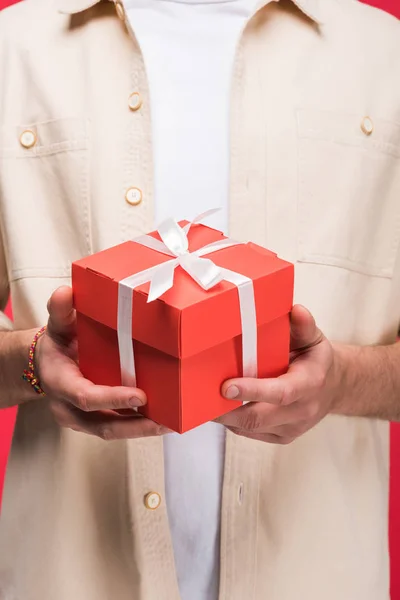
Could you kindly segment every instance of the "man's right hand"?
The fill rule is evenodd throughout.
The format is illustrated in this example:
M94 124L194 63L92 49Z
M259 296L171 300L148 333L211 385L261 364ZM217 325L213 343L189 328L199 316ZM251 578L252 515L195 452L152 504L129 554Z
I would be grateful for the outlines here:
M73 306L72 289L68 287L61 287L53 293L48 303L49 318L46 332L38 341L35 358L35 364L42 389L49 396L51 409L57 421L61 426L100 437L107 440L135 438L159 435L171 431L134 412L134 409L146 404L146 396L142 390L120 386L114 387L96 385L84 378L78 367L76 328L76 316Z

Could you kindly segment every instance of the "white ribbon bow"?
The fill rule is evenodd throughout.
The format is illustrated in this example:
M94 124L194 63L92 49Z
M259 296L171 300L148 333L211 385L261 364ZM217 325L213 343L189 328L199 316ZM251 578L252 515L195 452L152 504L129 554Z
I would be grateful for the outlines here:
M228 239L224 239L210 244L194 252L189 252L189 243L188 236L191 226L200 222L221 209L211 209L198 216L182 228L173 218L164 221L159 227L158 232L162 241L156 239L149 235L145 235L135 239L134 241L168 256L174 257L174 260L165 262L157 266L156 270L152 273L148 298L148 303L156 300L168 290L173 287L174 273L177 266L181 266L192 278L197 284L205 290L210 290L224 279L223 269L214 264L210 259L202 258L203 256L240 243Z
M203 290L209 290L225 279L238 287L242 332L243 377L257 377L257 326L253 283L251 279L243 275L218 266L203 256L241 243L227 238L207 245L193 252L189 252L188 234L192 225L199 223L221 209L211 209L198 216L183 228L173 219L165 220L157 230L162 241L147 235L136 237L135 242L168 256L172 259L128 277L119 282L118 307L118 337L122 385L136 386L135 362L132 341L132 307L133 289L145 283L150 283L148 302L156 300L173 286L175 269L180 265Z

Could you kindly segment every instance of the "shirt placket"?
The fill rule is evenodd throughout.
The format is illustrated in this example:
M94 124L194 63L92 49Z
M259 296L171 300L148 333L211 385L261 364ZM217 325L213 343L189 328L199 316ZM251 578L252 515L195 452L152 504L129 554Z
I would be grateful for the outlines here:
M165 499L163 448L162 438L151 438L126 441L127 488L132 545L132 559L139 578L140 598L156 598L160 600L176 600L180 598L174 562L174 558ZM134 234L150 231L154 226L153 174L149 91L143 58L139 45L128 21L122 3L115 2L117 14L131 36L133 53L130 69L130 87L128 98L128 108L131 114L130 124L126 129L122 158L124 162L123 175L123 190L126 200L122 215L121 233L124 240L133 238Z
M232 83L230 149L230 234L233 238L245 241L249 239L264 246L266 239L266 216L267 204L265 200L266 187L266 141L259 129L261 123L253 116L254 109L262 115L262 94L260 94L257 67L252 63L253 70L249 72L249 65L246 61L247 26L244 31L237 50ZM260 444L227 431L221 517L221 555L219 600L252 600L256 598L257 572L257 544L259 509L260 467ZM263 0L256 8L254 15L267 4L268 0ZM255 218L248 217L256 214Z
M129 92L128 103L131 119L125 135L125 145L123 149L124 173L123 192L126 200L122 217L121 227L123 240L133 239L132 232L144 233L153 229L154 225L153 168L149 90L143 57L138 42L130 25L125 17L124 25L132 39L133 58L131 64L130 82L131 88ZM116 7L123 5L117 2Z
M259 503L260 470L258 444L227 431L225 466L221 518L221 559L219 600L253 600L256 596L257 542Z
M141 598L156 598L160 600L179 600L179 594L165 498L163 448L162 438L150 438L127 441L127 486L131 513L132 551L138 573Z

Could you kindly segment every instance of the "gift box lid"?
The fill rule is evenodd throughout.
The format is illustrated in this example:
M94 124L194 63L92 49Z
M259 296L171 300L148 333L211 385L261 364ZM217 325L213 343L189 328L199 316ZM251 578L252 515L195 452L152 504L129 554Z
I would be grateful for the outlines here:
M241 334L241 322L237 288L233 284L223 281L209 291L204 290L179 266L175 269L174 286L154 302L147 303L149 284L140 285L133 293L132 310L132 338L178 358L184 358L200 352ZM113 329L117 329L118 283L129 276L172 259L167 256L133 241L129 241L74 262L72 266L72 275L75 307L78 312ZM259 326L286 314L291 310L293 297L294 265L279 258L275 253L251 243L228 247L206 256L217 265L253 279L257 322ZM225 238L221 232L200 224L192 226L189 235L189 251L193 251L211 243ZM151 233L153 237L159 238L157 233Z

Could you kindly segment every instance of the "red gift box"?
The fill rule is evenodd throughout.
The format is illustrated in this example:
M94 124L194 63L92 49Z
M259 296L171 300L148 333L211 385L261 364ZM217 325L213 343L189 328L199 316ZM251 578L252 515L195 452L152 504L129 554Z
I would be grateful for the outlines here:
M139 410L145 416L180 433L216 418L240 406L241 402L223 399L220 392L221 384L229 378L242 376L242 323L237 286L223 280L207 292L179 265L175 271L173 287L153 302L148 302L149 283L134 288L132 299L132 339L137 386L147 392L148 404ZM77 312L79 363L82 373L94 383L113 386L121 385L121 367L117 329L119 282L132 275L166 262L171 258L136 241L130 241L75 262L72 267L72 275L75 307ZM206 256L217 266L244 275L253 282L257 328L257 377L276 377L288 370L290 330L289 316L292 305L294 270L293 265L278 258L276 254L252 243L229 246ZM212 243L225 239L220 231L198 224L192 226L189 235L189 253ZM156 232L151 237L160 239Z

